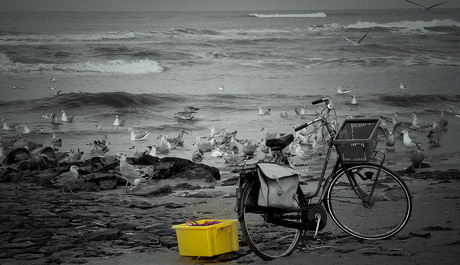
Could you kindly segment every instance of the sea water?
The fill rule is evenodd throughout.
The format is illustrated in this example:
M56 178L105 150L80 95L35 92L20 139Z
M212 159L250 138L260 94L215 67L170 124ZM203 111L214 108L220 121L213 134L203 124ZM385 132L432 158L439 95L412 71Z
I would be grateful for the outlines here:
M431 124L442 109L453 125L460 106L459 77L460 9L437 9L426 13L417 9L385 10L248 11L222 12L0 12L0 118L11 124L26 124L29 128L44 127L44 133L26 135L30 139L46 143L50 142L52 133L63 140L62 151L79 148L89 153L88 143L106 134L111 144L110 153L127 152L132 144L140 148L157 143L160 133L175 138L182 128L188 131L184 148L171 151L170 155L190 158L196 136L209 137L209 126L230 131L238 131L237 138L258 141L263 137L262 127L274 132L293 133L293 127L307 121L322 109L309 104L317 98L331 97L341 121L348 116L366 117L391 116L397 111L403 120L410 121L409 114L416 111L420 122ZM41 116L41 112L61 114L62 110L75 117L73 122L55 126ZM192 120L177 120L173 115L187 106L200 108ZM444 152L459 152L457 136L451 129L443 147ZM131 126L136 132L150 131L151 135L143 142L132 142L128 130ZM2 136L4 142L15 138L22 131L18 126L15 131L3 131ZM307 120L295 115L294 108L307 108ZM125 127L112 126L116 114L125 122ZM271 109L272 115L257 115L259 107L265 110ZM349 88L349 94L337 94L337 87ZM412 134L426 144L427 139L424 133ZM351 95L356 95L359 105L350 105ZM278 116L285 107L289 115L286 119ZM356 42L367 33L358 47L344 37ZM409 87L401 90L400 82ZM203 162L216 163L206 158Z

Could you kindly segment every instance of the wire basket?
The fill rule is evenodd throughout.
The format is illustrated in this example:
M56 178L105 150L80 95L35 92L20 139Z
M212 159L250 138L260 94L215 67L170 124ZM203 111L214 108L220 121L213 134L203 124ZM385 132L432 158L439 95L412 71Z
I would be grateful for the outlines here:
M340 129L333 141L333 143L343 163L357 163L368 162L371 158L377 144L378 127L380 123L380 119L346 119Z

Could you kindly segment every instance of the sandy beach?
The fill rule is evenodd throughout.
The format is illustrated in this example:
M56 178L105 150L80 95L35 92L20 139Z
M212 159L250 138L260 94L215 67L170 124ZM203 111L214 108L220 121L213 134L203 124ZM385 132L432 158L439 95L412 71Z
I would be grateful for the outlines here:
M425 169L417 169L415 173L402 174L412 193L414 206L410 221L400 233L388 240L372 241L358 240L345 234L330 220L323 231L315 238L308 234L302 249L285 258L267 262L250 253L241 236L239 252L208 258L179 256L173 225L183 223L191 217L198 219L236 219L235 206L235 184L231 182L232 172L221 170L222 180L211 183L200 180L166 180L142 182L138 187L120 187L116 189L93 192L80 191L74 194L34 183L34 171L24 174L20 181L12 181L0 184L0 196L2 231L0 247L0 260L2 264L189 264L225 263L230 264L276 264L314 262L330 264L374 264L456 264L460 256L459 247L459 196L459 155L432 162L433 167ZM173 192L162 196L146 195L145 191L169 185L174 186L184 182L199 187L195 190L188 188L175 188Z

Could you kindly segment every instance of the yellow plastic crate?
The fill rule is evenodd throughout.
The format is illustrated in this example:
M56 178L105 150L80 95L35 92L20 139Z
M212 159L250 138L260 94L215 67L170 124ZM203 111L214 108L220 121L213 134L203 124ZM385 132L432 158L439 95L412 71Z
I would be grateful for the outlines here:
M182 256L202 256L209 257L229 252L236 251L239 249L238 234L238 220L201 220L197 223L201 224L207 221L219 221L222 223L208 226L187 226L187 223L171 226L175 229L179 248L179 254Z

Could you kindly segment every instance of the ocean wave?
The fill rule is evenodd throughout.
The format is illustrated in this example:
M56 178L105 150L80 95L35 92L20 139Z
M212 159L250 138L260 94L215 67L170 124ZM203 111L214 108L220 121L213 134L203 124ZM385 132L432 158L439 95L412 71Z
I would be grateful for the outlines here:
M68 41L91 41L114 40L119 40L136 39L136 33L132 32L109 32L105 33L85 34L73 34L55 35L35 34L21 33L17 32L12 34L0 35L0 40L5 41L29 41L45 42Z
M427 95L423 94L408 95L400 94L395 95L380 95L377 100L380 103L391 106L407 108L413 108L418 106L423 107L427 109L431 106L438 107L440 103L447 104L457 104L460 100L460 95L431 94Z
M147 59L134 61L116 60L111 60L103 62L65 63L67 64L45 63L26 63L14 62L8 58L5 54L0 53L0 72L22 72L45 71L54 71L77 72L87 72L110 73L139 74L156 73L160 73L165 69L156 61Z
M454 33L459 31L460 26L460 22L450 19L439 20L438 18L430 21L400 21L396 22L380 23L369 21L359 21L355 23L344 25L337 23L323 24L301 27L297 28L300 30L304 30L313 32L330 31L352 30L363 31L389 32L394 31L402 33L413 33L417 34L424 33Z
M325 13L321 12L316 12L318 13L314 13L294 14L260 14L256 13L248 14L248 16L260 18L318 18L327 17L327 15Z
M164 104L168 104L184 101L180 96L165 94L134 94L123 92L104 92L102 93L68 93L62 94L56 97L51 97L21 101L1 102L0 107L5 108L17 108L19 107L28 111L37 111L50 110L50 106L55 110L67 109L66 110L86 109L91 112L95 110L107 110L107 108L111 108L120 110L127 109L127 112L133 112L133 109L153 109Z
M177 34L177 33L181 34L200 35L219 35L221 34L217 31L209 29L205 29L187 28L174 28L168 31L168 32L173 34Z
M452 31L452 28L460 29L460 22L450 19L438 20L440 19L435 19L430 21L404 21L384 23L368 22L359 21L355 23L344 26L345 29L385 29L389 30L393 29L397 29L408 33L412 32L421 33L428 33L432 31L436 31L437 32L445 30Z

